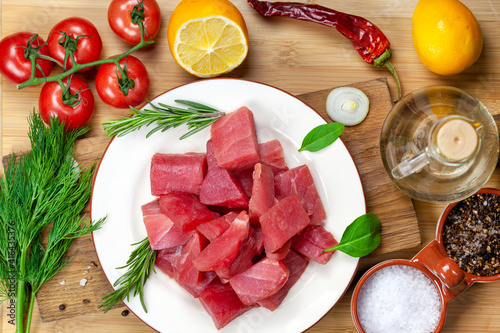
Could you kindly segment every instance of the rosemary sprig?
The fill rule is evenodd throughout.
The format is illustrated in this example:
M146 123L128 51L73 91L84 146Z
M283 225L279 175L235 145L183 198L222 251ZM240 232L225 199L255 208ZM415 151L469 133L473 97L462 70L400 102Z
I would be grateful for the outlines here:
M72 156L76 138L87 132L87 128L65 133L64 124L53 120L47 128L39 114L34 111L29 118L31 150L17 159L11 154L4 171L4 175L0 180L0 256L0 301L10 300L9 306L15 304L15 316L16 332L24 332L24 313L29 312L25 330L29 333L35 295L42 285L68 263L65 253L75 238L99 229L105 219L93 223L85 222L81 213L90 197L92 176L96 165L82 171ZM42 234L43 230L49 230L47 242L42 242Z
M189 106L185 108L171 106L161 103L157 105L150 103L153 108L145 108L141 110L131 107L132 111L130 117L109 121L103 122L105 135L109 136L123 136L141 128L156 123L156 126L145 136L148 137L158 131L162 132L181 125L186 124L189 131L180 137L181 140L186 138L208 127L225 114L225 113L208 106L198 103L185 100L176 100L177 103Z
M104 308L105 313L111 309L116 304L126 299L129 300L130 294L132 291L134 296L139 295L142 306L145 312L147 313L147 309L143 297L143 287L152 271L154 271L154 264L156 259L157 251L151 249L148 237L139 242L132 244L132 246L138 245L136 249L133 250L125 266L119 267L117 269L128 269L120 278L116 280L113 286L119 288L111 292L102 298L103 302L98 308Z

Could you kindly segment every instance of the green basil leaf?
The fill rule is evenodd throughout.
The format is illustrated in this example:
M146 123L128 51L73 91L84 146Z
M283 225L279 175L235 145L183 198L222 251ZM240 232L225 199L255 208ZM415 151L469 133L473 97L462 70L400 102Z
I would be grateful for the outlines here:
M345 229L340 242L336 245L323 251L324 252L338 250L343 252L353 257L362 257L367 255L377 248L380 243L380 236L381 222L373 213L368 213L359 217L355 220Z
M302 143L302 145L299 151L307 150L313 152L315 152L325 148L330 145L339 138L342 133L344 129L344 125L340 123L333 122L321 125L320 125L312 129L305 137Z

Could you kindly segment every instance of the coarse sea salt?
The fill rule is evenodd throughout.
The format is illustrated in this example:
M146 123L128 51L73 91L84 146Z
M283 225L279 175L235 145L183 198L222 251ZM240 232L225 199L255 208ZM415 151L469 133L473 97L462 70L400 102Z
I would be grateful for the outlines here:
M441 315L441 303L439 294L435 285L426 275L414 267L403 265L394 265L382 268L373 274L364 284L359 293L357 303L357 311L360 322L366 333L398 333L402 332L413 333L426 333L433 332L437 326Z

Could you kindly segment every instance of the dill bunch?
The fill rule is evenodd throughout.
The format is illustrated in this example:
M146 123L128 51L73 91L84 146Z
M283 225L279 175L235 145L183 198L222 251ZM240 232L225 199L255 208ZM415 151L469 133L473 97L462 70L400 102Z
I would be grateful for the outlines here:
M52 120L50 126L46 126L38 113L33 110L28 120L30 129L28 134L31 145L31 150L17 158L13 153L9 158L0 181L0 244L4 244L0 249L0 301L10 300L10 304L15 304L15 316L16 332L24 332L24 314L29 312L25 332L29 332L35 295L42 285L69 262L65 255L75 238L82 236L100 228L105 219L94 222L88 221L82 212L91 195L91 182L95 168L95 164L83 171L73 157L74 145L77 138L87 132L88 127L68 132L64 130L64 124ZM48 233L46 240L42 242L42 233L46 229Z

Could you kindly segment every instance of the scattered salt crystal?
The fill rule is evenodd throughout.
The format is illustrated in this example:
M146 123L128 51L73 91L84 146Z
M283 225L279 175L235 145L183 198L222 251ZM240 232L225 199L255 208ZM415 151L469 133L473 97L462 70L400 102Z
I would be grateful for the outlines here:
M88 266L87 269L91 269L91 266Z
M441 315L441 303L439 294L435 285L426 275L414 267L403 265L395 265L383 268L374 273L365 283L361 289L358 298L357 310L359 319L363 328L367 333L416 332L433 332L437 326Z
M80 283L81 286L85 286L86 282L87 284L87 278L86 280L85 278L81 280Z
M67 282L63 280L64 281L58 282L62 285L63 285Z

